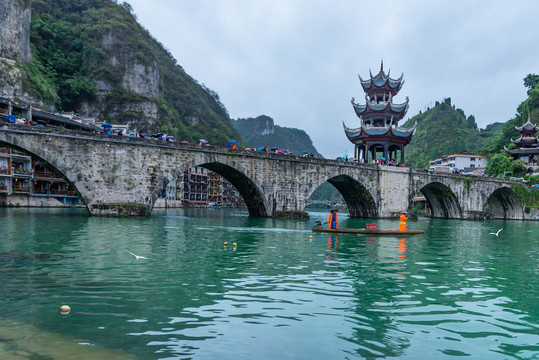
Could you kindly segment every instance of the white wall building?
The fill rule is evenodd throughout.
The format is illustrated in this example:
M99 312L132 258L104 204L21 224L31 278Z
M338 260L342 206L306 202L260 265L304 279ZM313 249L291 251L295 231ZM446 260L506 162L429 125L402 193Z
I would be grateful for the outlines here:
M477 172L477 169L485 169L488 163L488 157L482 155L478 155L470 154L466 152L461 152L463 153L458 153L449 155L442 158L437 159L429 163L429 169L442 172L462 171L466 173Z

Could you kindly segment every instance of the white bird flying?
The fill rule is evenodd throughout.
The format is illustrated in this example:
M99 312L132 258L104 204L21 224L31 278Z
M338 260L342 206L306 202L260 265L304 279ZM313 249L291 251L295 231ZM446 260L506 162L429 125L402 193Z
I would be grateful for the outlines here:
M127 250L125 250L136 258L136 260L143 259L148 259L148 258L143 256L139 256Z
M504 228L500 229L495 233L488 233L496 236L499 236L499 234L503 229Z

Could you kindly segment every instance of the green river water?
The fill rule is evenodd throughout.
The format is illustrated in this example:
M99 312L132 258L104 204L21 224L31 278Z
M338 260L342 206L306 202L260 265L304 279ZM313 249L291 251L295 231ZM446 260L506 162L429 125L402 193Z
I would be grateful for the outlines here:
M377 359L539 359L539 222L505 221L470 221L427 219L407 223L409 229L425 230L426 234L408 237L343 234L335 236L310 231L316 220L326 221L327 213L312 212L310 220L265 219L249 218L245 210L219 209L179 209L157 210L147 219L122 219L90 217L81 209L42 209L0 208L0 359ZM339 227L360 228L373 221L382 229L397 228L398 220L349 219L341 212ZM57 309L67 303L72 312L63 316ZM498 237L488 234L503 228ZM130 252L147 258L138 260Z

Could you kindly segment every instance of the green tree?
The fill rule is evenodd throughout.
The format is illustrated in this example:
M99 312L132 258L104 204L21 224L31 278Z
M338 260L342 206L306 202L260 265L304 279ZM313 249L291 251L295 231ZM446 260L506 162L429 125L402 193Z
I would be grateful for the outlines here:
M503 176L505 172L511 171L510 166L512 158L504 151L501 151L490 157L485 172L487 175L495 177L499 176Z
M494 177L503 176L509 172L510 176L521 177L525 174L527 170L525 164L520 160L513 160L511 156L507 154L503 149L497 153L490 158L485 171L486 174Z
M510 165L510 169L515 177L522 177L527 173L527 169L523 161L519 160L513 160Z
M533 74L528 74L524 79L524 86L528 88L529 89L534 89L539 82L539 75Z
M470 115L467 119L467 123L468 127L473 128L477 128L477 123L476 125L475 117L472 115Z

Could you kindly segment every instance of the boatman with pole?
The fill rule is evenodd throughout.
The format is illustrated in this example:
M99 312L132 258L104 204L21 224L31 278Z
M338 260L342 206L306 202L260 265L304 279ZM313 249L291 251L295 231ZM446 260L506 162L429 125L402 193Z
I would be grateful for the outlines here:
M331 229L337 229L338 218L337 211L339 210L335 209L332 209L330 212L328 219L328 228Z
M406 231L407 229L406 222L408 218L407 215L409 214L405 211L402 211L400 215L399 227L399 231Z

